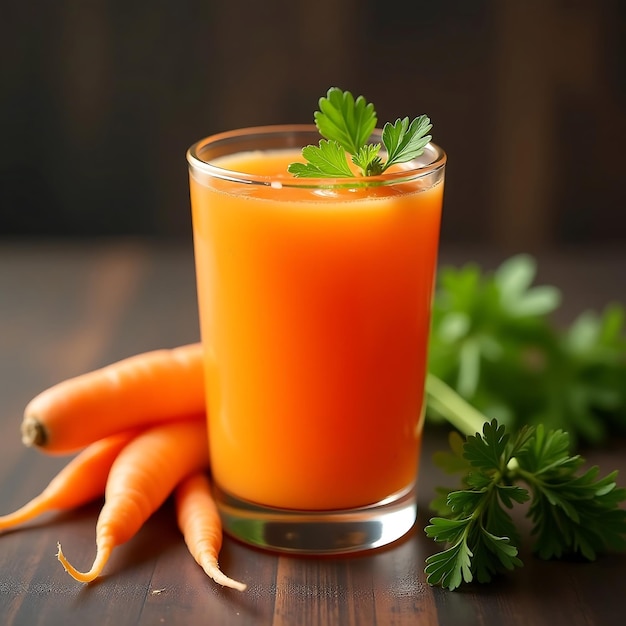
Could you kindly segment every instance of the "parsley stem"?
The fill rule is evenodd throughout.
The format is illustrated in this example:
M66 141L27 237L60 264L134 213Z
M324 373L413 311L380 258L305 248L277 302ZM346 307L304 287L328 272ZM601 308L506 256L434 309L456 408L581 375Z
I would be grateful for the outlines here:
M462 433L467 436L482 432L483 424L488 420L483 414L468 403L454 390L435 375L428 373L426 379L426 389L428 405L441 415Z

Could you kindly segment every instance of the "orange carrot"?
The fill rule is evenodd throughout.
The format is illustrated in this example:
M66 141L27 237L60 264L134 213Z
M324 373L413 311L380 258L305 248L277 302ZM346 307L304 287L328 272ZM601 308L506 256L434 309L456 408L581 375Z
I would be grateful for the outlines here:
M65 453L72 452L108 435L135 427L199 415L205 411L202 348L200 342L171 349L156 350L135 355L102 368L61 382L37 395L26 407L21 428L23 443L28 446L36 446L49 453Z
M114 435L92 443L69 462L51 481L43 491L29 502L11 514L0 516L0 532L9 529L32 519L46 512L54 510L66 510L83 505L103 495L108 474L115 459L120 452L137 433L135 430Z
M139 530L143 524L161 505L183 478L189 474L208 467L208 448L205 419L165 423L149 428L130 441L114 461L108 476L105 492L105 501L96 525L96 556L91 568L83 573L75 569L66 559L59 543L57 556L70 575L80 582L90 582L99 576L107 562L113 549L132 538Z
M209 577L219 584L242 591L246 590L246 585L228 577L219 569L218 558L222 543L222 525L216 505L211 493L210 483L206 475L200 471L188 476L176 487L175 496L175 503L178 524L191 554Z

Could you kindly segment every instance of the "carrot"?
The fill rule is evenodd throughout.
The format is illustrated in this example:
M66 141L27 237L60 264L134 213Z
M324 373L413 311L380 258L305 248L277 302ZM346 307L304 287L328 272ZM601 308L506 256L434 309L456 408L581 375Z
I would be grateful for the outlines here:
M183 478L189 474L208 467L208 447L205 420L190 420L165 423L149 428L130 441L114 461L108 476L105 492L105 501L96 524L96 556L91 568L83 573L74 568L66 559L59 543L57 557L70 575L80 582L90 582L99 576L107 562L113 549L132 538L139 530L143 524L161 505Z
M52 510L66 510L83 505L103 495L108 474L115 459L124 446L136 435L136 430L114 435L92 443L75 457L56 475L42 492L15 512L0 517L0 531L7 530Z
M104 367L61 382L45 390L30 401L25 409L21 430L23 443L51 453L66 453L75 451L101 438L127 429L169 420L182 419L201 414L205 412L202 349L200 342L168 350L164 349L141 353Z
M228 577L219 569L218 556L222 543L222 525L216 505L211 493L210 483L206 475L200 471L188 476L176 487L175 496L176 513L178 524L190 552L194 559L203 569L208 576L221 585L242 591L246 590L246 585Z

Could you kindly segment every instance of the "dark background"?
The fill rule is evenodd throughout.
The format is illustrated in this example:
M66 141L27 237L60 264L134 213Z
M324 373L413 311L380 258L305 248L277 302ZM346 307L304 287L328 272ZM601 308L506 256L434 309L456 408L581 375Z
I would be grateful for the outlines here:
M215 132L249 125L311 121L319 97L333 84L375 102L381 121L427 113L432 118L434 139L449 153L442 241L492 244L510 250L581 244L623 245L626 240L626 213L624 188L626 131L626 3L615 0L452 0L399 2L366 0L266 1L61 0L4 3L0 19L0 236L14 238L128 235L191 239L185 151L195 140Z

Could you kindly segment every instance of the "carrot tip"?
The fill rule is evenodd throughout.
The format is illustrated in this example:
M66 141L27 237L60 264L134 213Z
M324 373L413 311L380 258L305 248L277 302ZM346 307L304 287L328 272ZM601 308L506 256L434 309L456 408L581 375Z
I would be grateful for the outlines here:
M40 446L44 446L47 442L48 439L46 429L40 421L34 417L30 416L26 416L21 425L22 442L26 447Z
M101 572L107 560L110 553L110 549L103 550L99 551L92 567L89 571L83 573L75 569L69 562L63 554L59 541L57 544L57 558L63 566L66 572L76 580L80 582L87 583L91 582L97 578Z
M222 586L232 588L241 591L245 591L247 587L246 584L235 580L227 576L221 571L217 562L211 560L202 564L205 572L211 579Z
M11 513L1 516L0 517L0 535L4 530L9 530L17 526L34 518L42 513L46 510L45 496L39 495L18 509Z

